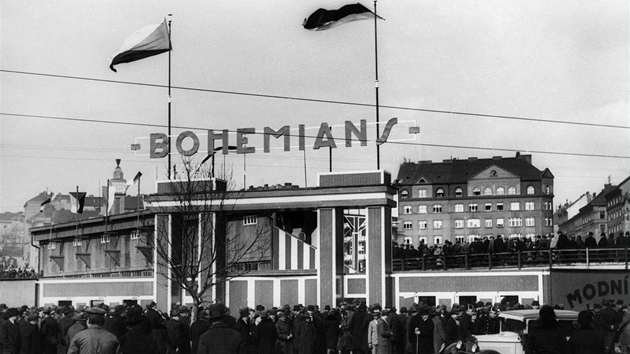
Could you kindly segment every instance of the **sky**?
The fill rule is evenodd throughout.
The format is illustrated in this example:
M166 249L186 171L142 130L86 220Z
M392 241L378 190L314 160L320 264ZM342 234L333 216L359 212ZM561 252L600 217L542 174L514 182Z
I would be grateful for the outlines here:
M272 151L264 154L261 134L249 135L249 145L257 148L254 154L218 156L215 166L227 170L236 186L290 183L316 187L318 173L329 172L329 148L313 150L313 138L322 123L330 124L338 148L332 150L333 172L376 170L375 124L375 41L373 21L356 21L325 31L307 31L301 26L303 19L319 8L334 10L348 3L336 0L302 1L130 1L9 0L0 2L0 212L19 212L27 201L43 191L66 194L77 189L96 196L112 175L117 158L127 180L142 171L141 193L155 193L155 181L166 179L167 159L154 159L131 150L132 143L140 143L145 153L150 133L166 133L167 117L168 53L117 66L117 74L108 69L112 56L133 32L172 14L172 44L171 67L173 136L189 129L199 136L203 150L207 144L207 130L250 128L256 129L307 126L306 151L299 151L293 139L291 151L282 151L280 141L272 140ZM380 147L380 167L396 176L401 163L406 161L483 158L532 154L533 165L542 170L549 168L555 177L555 205L578 198L584 192L599 192L607 182L617 184L630 176L629 51L630 3L626 0L557 0L553 1L467 0L380 0L376 12L385 19L377 22L380 123L399 118L389 141ZM368 124L368 145L345 147L343 129L346 120L358 125L364 118ZM410 126L420 127L420 134L407 134ZM200 162L206 152L199 152L192 162ZM172 155L173 163L182 165L180 155ZM373 1L361 3L373 10ZM233 133L229 144L237 145Z

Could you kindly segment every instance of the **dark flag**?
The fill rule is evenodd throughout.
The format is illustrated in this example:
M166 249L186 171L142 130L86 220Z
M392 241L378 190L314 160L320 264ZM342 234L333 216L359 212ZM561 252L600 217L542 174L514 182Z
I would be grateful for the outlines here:
M82 214L84 206L85 199L86 193L84 192L70 192L71 206L71 212L74 213Z
M359 3L356 4L346 5L337 10L327 10L320 8L303 21L303 28L310 30L326 30L348 22L362 20L373 19L375 16L381 19L381 17L375 14L369 9Z
M51 203L51 197L47 198L43 203L42 201L40 208L40 212L43 212L46 205L50 203Z

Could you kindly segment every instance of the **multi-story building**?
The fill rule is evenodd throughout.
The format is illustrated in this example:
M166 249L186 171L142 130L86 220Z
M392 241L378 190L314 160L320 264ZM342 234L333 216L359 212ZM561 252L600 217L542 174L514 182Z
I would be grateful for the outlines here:
M608 196L616 187L609 184L605 184L603 189L598 193L589 194L590 200L585 205L581 207L576 215L559 224L559 230L571 237L583 236L582 238L586 237L591 231L594 235L595 239L599 241L600 234L608 232L607 202Z
M617 186L613 187L608 194L605 195L607 203L606 211L607 215L607 227L609 233L615 233L616 237L620 233L624 233L630 230L630 177L628 177Z
M421 241L427 244L440 244L448 240L453 242L500 235L504 237L531 237L553 232L553 175L547 167L541 171L532 164L531 155L522 155L518 153L513 158L495 157L486 159L470 158L466 160L452 159L437 163L430 161L421 161L417 163L403 163L400 167L397 180L399 192L398 242L416 245Z

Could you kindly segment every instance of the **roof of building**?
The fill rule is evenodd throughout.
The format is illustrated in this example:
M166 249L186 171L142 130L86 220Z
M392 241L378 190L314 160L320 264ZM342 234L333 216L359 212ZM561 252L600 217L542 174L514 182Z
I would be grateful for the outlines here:
M506 170L520 177L521 180L528 181L540 180L544 172L549 170L541 171L532 165L530 161L531 155L517 155L517 157L508 158L498 157L483 159L472 158L464 160L455 159L442 162L437 162L403 163L400 167L397 179L401 184L417 184L421 178L432 184L451 184L466 183L472 177L493 165Z
M24 207L26 207L30 204L34 203L38 205L36 206L40 206L42 202L43 202L51 196L46 192L41 192L35 197L28 200L24 205Z

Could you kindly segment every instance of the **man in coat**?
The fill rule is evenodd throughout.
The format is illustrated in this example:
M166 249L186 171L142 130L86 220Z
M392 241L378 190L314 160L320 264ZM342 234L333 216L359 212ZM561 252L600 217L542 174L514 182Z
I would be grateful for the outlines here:
M115 354L119 351L120 343L115 335L107 331L102 327L105 321L104 317L106 310L96 307L86 311L88 318L87 320L88 328L76 334L72 339L68 350L68 354L90 353Z
M434 325L433 340L434 350L434 354L439 354L441 349L445 342L445 333L442 320L441 319L442 307L437 307L434 311L432 321Z
M275 348L275 344L278 337L278 334L275 323L273 321L269 316L269 312L266 310L262 310L260 313L261 320L256 327L255 339L256 339L258 353L263 354L274 354Z
M433 336L434 330L434 324L429 315L429 307L423 306L419 309L419 313L410 320L408 331L409 341L413 349L413 353L418 354L432 354L434 350Z
M21 353L26 354L36 354L41 353L40 341L41 339L38 326L39 318L39 314L35 312L28 315L25 322L20 323L19 327L21 339L22 340L21 347Z
M74 316L74 309L68 306L63 306L60 310L62 316L58 322L59 330L58 337L59 335L58 344L58 354L65 354L68 348L68 344L66 341L66 336L69 328L73 325L75 321Z
M17 322L19 317L19 312L17 308L10 308L5 311L4 316L7 320L0 325L0 342L4 349L3 353L10 354L16 354L20 353L21 341L20 333Z
M313 346L317 337L317 333L311 317L307 314L303 314L303 320L296 326L295 333L295 343L297 346L299 354L311 354L312 352Z
M209 317L212 324L208 330L200 337L199 344L198 354L245 354L245 350L244 343L239 332L228 327L225 322L225 318L227 315L227 308L222 303L212 304L208 307Z
M52 310L49 306L43 309L42 314L43 318L40 324L41 341L42 349L42 354L57 354L58 334L59 329L57 321L52 317Z

